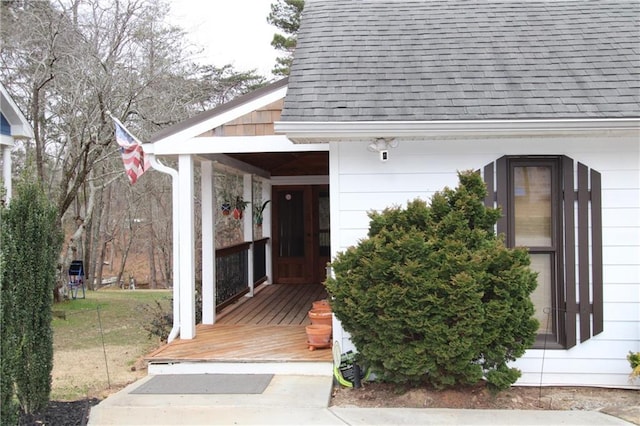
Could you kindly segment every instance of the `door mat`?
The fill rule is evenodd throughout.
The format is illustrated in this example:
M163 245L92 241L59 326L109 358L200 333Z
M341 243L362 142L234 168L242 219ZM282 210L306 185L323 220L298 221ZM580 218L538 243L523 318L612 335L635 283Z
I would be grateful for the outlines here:
M168 375L159 375L155 376L131 392L133 394L261 394L269 384L273 376L269 374L170 374Z

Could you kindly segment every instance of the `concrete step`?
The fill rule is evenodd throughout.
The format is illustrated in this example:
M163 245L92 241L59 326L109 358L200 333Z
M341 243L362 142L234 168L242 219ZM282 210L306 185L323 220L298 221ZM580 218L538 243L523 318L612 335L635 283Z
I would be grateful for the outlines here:
M284 375L276 374L262 394L188 394L133 394L132 392L153 378L152 374L109 397L91 409L89 425L131 425L252 424L341 424L327 408L330 400L333 381L332 375Z
M180 361L167 363L151 362L148 365L148 373L152 375L163 374L226 374L230 373L239 374L267 374L290 375L310 375L331 376L333 373L333 362L272 362L198 362Z

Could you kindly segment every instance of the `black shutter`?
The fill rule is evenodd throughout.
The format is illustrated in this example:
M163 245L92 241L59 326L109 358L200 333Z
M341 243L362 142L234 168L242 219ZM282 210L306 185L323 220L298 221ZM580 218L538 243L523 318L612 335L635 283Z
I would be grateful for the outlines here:
M601 198L601 176L599 172L590 169L583 164L578 163L578 185L577 189L578 203L578 271L580 330L580 341L583 342L603 331L603 290L602 267L602 231ZM591 242L591 260L589 248ZM593 297L590 302L590 293Z
M570 348L576 345L577 339L577 330L576 332L578 309L578 305L576 301L576 274L575 267L576 263L575 246L575 224L574 207L576 199L576 194L574 188L574 162L570 157L563 156L562 161L562 193L563 201L562 206L563 214L564 254L562 263L564 271L558 271L558 276L564 276L564 312L560 311L565 318L559 322L564 323L565 337L564 343L566 348Z
M508 184L509 180L507 164L507 157L502 157L496 161L496 198L497 206L502 209L502 215L497 224L497 233L507 235L506 241L507 245L510 240L510 236L508 234L508 223L507 219L508 215L508 196L509 186Z
M602 240L602 205L601 182L601 174L591 168L590 174L591 178L591 224L592 238L591 242L592 248L592 262L593 310L593 335L597 335L603 331L603 269Z
M493 208L496 200L494 182L494 163L490 163L484 167L483 175L485 184L487 188L487 195L485 198L484 203L486 207Z

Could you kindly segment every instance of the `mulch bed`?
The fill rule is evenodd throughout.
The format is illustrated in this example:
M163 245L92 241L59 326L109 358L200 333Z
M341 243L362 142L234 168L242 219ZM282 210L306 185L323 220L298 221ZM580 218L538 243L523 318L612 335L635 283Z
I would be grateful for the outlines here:
M19 425L24 426L42 426L46 425L57 426L82 426L87 425L90 408L98 404L100 400L96 398L92 398L73 401L51 401L46 408L37 413L30 415L21 412L20 416Z

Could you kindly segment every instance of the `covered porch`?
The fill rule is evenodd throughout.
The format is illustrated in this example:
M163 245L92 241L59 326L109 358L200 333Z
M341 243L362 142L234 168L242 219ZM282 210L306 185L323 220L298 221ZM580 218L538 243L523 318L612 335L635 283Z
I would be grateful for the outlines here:
M313 302L327 297L323 284L272 284L256 287L253 297L243 297L233 304L222 309L215 324L198 324L196 336L192 339L177 339L163 346L147 356L150 374L186 373L216 373L227 371L232 367L234 372L261 373L283 373L310 374L330 371L332 364L332 351L328 349L310 351L306 343L305 325L310 323L307 314Z
M330 251L329 204L329 144L312 144L296 145L284 136L273 134L273 124L280 116L287 83L286 78L166 129L151 137L151 144L144 144L144 150L154 169L172 176L173 221L173 326L168 342L197 339L196 335L230 326L251 325L224 323L227 308L218 315L217 308L227 300L245 294L253 298L255 290L273 283L301 284L322 282ZM230 222L239 225L240 237L222 241L227 236L221 225ZM223 172L237 177L241 183L229 189L218 181ZM167 167L161 159L176 159L177 168ZM202 323L196 326L196 317L201 311ZM202 307L195 306L198 295L202 301ZM241 334L245 332L237 329L230 333ZM301 333L305 333L302 324L298 324Z

